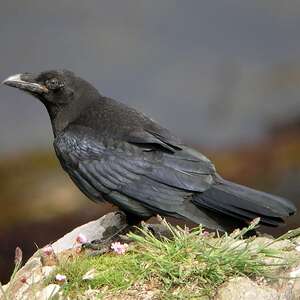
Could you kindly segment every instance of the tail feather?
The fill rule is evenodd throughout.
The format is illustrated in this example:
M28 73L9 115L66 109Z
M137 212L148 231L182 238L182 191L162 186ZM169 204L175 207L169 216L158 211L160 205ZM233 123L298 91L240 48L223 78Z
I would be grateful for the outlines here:
M260 216L262 224L270 226L278 226L282 223L284 223L284 218L293 215L296 211L296 207L289 201L283 198L259 191L221 179L219 179L219 182L214 185L208 190L202 193L197 193L193 199L193 203L200 208L202 207L215 212L227 215L240 220L247 222Z

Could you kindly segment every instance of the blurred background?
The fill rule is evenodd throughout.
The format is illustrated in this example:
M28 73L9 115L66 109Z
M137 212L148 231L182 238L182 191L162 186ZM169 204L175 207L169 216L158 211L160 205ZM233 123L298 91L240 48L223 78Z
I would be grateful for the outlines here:
M23 72L37 72L49 69L67 68L93 83L103 94L120 100L146 113L204 153L214 161L220 173L225 177L247 185L290 198L299 208L300 202L300 7L300 1L264 0L193 1L99 0L80 1L73 0L32 1L11 0L1 2L0 19L0 52L1 80L13 74ZM52 133L48 116L42 104L33 98L14 89L0 86L0 281L7 281L13 266L14 248L19 245L27 258L38 248L57 239L75 226L96 218L115 208L108 204L97 205L86 199L74 186L59 166L52 148ZM300 218L296 216L290 219L287 227L270 232L275 235L300 225Z

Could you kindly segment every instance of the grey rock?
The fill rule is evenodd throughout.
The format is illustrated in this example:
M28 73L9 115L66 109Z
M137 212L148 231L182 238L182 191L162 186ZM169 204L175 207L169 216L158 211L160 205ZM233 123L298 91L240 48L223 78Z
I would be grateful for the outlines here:
M17 273L13 279L5 287L5 297L0 293L0 300L12 299L16 300L37 299L46 299L50 292L57 294L58 289L55 285L51 285L43 289L43 280L55 270L56 266L44 266L41 259L41 251L37 251ZM104 239L112 235L126 225L126 219L124 214L117 212L113 212L107 214L100 218L78 227L61 238L51 245L56 254L74 247L76 239L79 234L82 234L90 241L97 239ZM22 278L26 279L26 283L22 282Z
M279 295L276 290L266 286L260 286L255 283L248 278L241 277L237 277L229 281L220 287L216 295L215 300L273 300L280 300Z
M276 241L273 239L272 239L265 237L257 237L251 242L251 246L253 249L268 245L269 245L268 248L271 249L277 250L290 249L294 248L294 247L293 243L289 240L282 240Z
M41 251L37 251L21 269L17 273L8 285L4 287L8 300L46 299L51 293L55 294L55 299L60 299L64 300L58 285L52 284L45 287L45 283L44 279L49 277L55 270L60 258L71 253L77 253L77 248L72 249L79 234L83 235L90 241L100 239L106 239L118 232L127 225L125 215L118 212L114 212L106 215L97 220L90 222L75 229L54 243L52 247L59 259L54 260L54 264L43 264L43 257ZM223 284L216 293L214 300L300 300L300 279L290 275L299 270L300 252L295 249L296 241L282 240L274 243L271 247L278 250L284 250L284 259L295 258L295 263L292 268L281 270L278 274L278 280L272 281L261 280L253 281L245 277L235 277ZM168 236L170 233L164 224L146 225L156 236ZM250 241L248 247L258 248L273 242L273 240L267 237L258 237ZM98 296L99 291L89 289L84 295L82 299L99 299ZM147 293L140 293L141 299L156 299L155 291L147 291ZM245 247L247 243L246 239L239 241L233 241L233 247ZM83 280L90 280L94 275L93 269L85 274ZM273 265L277 258L271 258L268 262ZM106 298L109 299L127 299L120 295L124 298ZM2 296L0 291L0 300L5 300ZM22 279L26 278L26 284Z
M37 296L39 300L49 300L54 298L58 293L60 289L60 286L56 284L51 284L45 287L45 288L40 291L42 292L37 293Z
M74 247L75 242L78 235L82 234L86 237L88 241L91 241L99 239L104 239L108 237L126 225L126 219L125 215L119 212L111 212L98 219L83 225L76 228L72 231L68 233L54 243L52 245L54 252L57 253Z
M291 282L292 288L292 300L300 300L300 278L296 279L295 281Z

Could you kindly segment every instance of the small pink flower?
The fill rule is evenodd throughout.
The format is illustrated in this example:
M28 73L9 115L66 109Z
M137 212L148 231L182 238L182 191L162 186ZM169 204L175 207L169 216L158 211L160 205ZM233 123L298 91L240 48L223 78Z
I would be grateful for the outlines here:
M20 265L22 261L23 254L21 249L20 247L16 247L15 252L15 265Z
M88 240L87 240L86 236L80 233L79 233L77 237L76 238L76 242L82 244L87 243Z
M205 237L208 237L209 236L209 232L207 231L203 231L202 235Z
M128 244L124 243L125 244L121 244L120 242L115 242L111 244L111 249L116 253L120 255L126 254L124 253L126 252L128 248Z
M67 277L66 276L61 274L57 274L55 277L55 280L59 282L63 282L67 281Z
M54 251L51 245L46 245L46 246L42 248L43 253L48 256L52 255L54 252Z
M20 280L22 283L27 283L27 278L24 276L22 276Z

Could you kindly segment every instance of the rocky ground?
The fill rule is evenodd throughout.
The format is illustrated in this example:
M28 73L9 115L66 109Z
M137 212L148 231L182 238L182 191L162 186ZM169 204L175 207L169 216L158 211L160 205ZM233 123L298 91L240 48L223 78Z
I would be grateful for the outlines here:
M123 216L117 213L109 213L101 218L76 228L54 243L39 250L28 260L26 264L13 275L9 283L1 287L0 294L0 300L53 299L160 299L182 299L175 288L170 289L170 295L161 295L160 284L154 281L144 281L138 282L125 289L113 292L101 286L101 297L98 290L95 286L87 284L86 289L77 294L67 294L66 285L69 279L63 274L58 273L61 268L61 261L78 259L94 253L80 248L80 243L106 237L123 226L124 222ZM271 268L275 263L279 266L276 272L271 276L265 277L258 274L237 274L230 276L219 285L210 296L205 295L199 296L196 284L190 283L189 289L195 288L195 295L184 299L246 300L293 300L300 299L300 244L299 229L288 233L282 238L275 240L271 237L260 237L252 238L250 243L242 239L232 239L231 253L247 244L252 249L262 249L262 246L269 251L281 251L280 259L275 255L266 256L265 261ZM97 274L96 269L92 268L78 279L91 284ZM16 265L21 262L21 250L16 250ZM212 240L216 248L220 245L217 240L223 237L214 237ZM113 248L118 254L122 254L123 248ZM103 256L108 255L112 255L104 252ZM241 251L241 255L245 252Z

